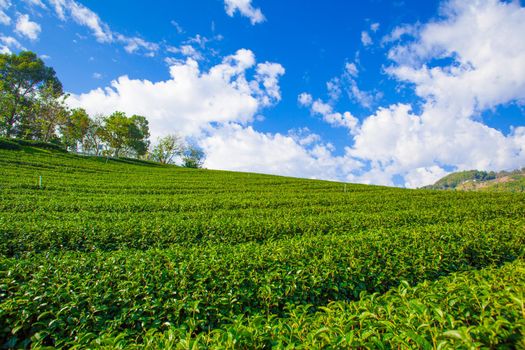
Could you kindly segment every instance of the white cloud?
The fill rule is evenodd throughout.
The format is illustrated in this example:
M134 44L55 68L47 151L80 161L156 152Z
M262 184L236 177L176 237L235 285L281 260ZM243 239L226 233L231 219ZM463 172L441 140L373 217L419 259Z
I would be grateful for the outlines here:
M4 54L8 54L13 53L11 49L22 50L25 48L14 38L13 37L0 35L0 53Z
M416 84L416 93L427 100L444 105L451 105L455 112L461 112L469 117L472 112L494 107L507 101L518 100L525 103L525 41L520 33L525 33L525 9L520 7L518 3L501 3L495 0L478 1L472 4L456 0L448 3L443 10L450 20L431 23L423 27L414 43L407 45L400 45L393 48L389 55L397 64L388 71L401 80ZM433 57L443 58L448 57L454 59L454 64L443 67L434 67L427 65Z
M388 34L383 37L381 41L384 45L385 44L397 41L406 36L413 36L417 35L418 25L402 25L396 27Z
M338 101L342 93L341 83L339 78L335 77L337 78L333 78L329 81L326 84L327 91L331 101Z
M348 129L350 133L354 133L358 125L358 119L354 117L351 113L347 111L343 113L335 112L332 106L328 103L323 102L321 99L313 100L313 98L310 94L306 93L301 93L298 97L298 101L301 106L306 107L310 107L310 112L314 115L318 115L322 117L324 121L331 125L335 127L344 127Z
M4 11L8 9L11 5L10 1L6 0L0 0L0 24L7 25L8 25L11 23L11 19Z
M357 82L359 71L355 63L346 62L342 76L333 78L326 83L327 90L330 100L327 104L318 99L318 104L329 106L331 109L331 105L338 101L344 89L351 100L365 108L371 108L374 103L382 97L381 93L375 91L371 92L360 89ZM353 130L357 124L354 117L349 111L339 115L336 114L331 117L325 117L334 112L320 113L317 111L311 111L315 114L320 114L325 116L324 120L329 122L335 126L346 126ZM308 96L312 99L311 95L306 96L304 93L299 96L299 101L302 106L306 106L307 104L300 101Z
M17 20L15 28L15 32L22 36L24 36L32 40L36 40L41 32L41 28L39 24L30 20L28 15L24 14L19 16Z
M283 66L277 63L266 62L257 65L255 79L260 85L257 89L257 94L262 106L270 106L276 101L281 101L281 95L279 83L279 78L286 72Z
M174 26L178 34L183 34L185 32L181 25L177 22L178 21L173 20L169 23L171 23L173 27Z
M414 159L417 155L416 148L421 146L419 142L418 134L421 128L421 122L419 118L411 113L411 107L407 105L395 105L388 108L380 108L376 114L369 117L364 120L355 138L355 143L352 149L352 156L363 159L370 160L382 166L393 164L391 163L402 164L409 162L409 164L416 163L418 159Z
M73 104L87 108L90 113L109 113L116 110L145 115L150 119L153 136L176 132L196 137L208 155L206 166L211 168L237 170L391 185L399 181L407 187L417 187L431 183L446 174L449 169L510 169L525 165L525 126L516 126L508 136L482 123L481 112L504 104L525 102L525 42L521 37L525 30L525 13L518 3L489 0L463 1L458 0L445 3L439 18L428 23L400 26L383 38L382 44L390 46L386 71L389 76L414 89L419 99L415 104L395 103L378 109L360 121L349 111L338 113L334 104L344 88L351 98L362 105L370 107L377 102L377 93L360 90L357 81L360 73L356 63L348 63L342 75L331 80L327 86L331 100L315 99L309 92L298 95L298 103L331 125L347 128L353 144L344 149L344 155L335 157L333 145L322 142L318 135L302 130L274 134L257 132L250 123L259 118L261 111L281 100L279 80L284 71L282 65L266 62L257 64L254 54L248 50L241 50L207 70L202 69L187 48L185 60L170 59L170 79L156 82L120 77L108 87L72 97ZM198 36L185 44L197 49L206 45L206 38ZM112 40L119 40L114 32Z
M347 111L343 113L335 112L333 111L333 107L319 99L312 103L311 110L313 114L321 115L324 121L335 127L343 127L347 128L353 134L358 124L358 119L354 117L351 113Z
M225 0L225 5L226 13L232 18L237 10L240 14L250 19L252 25L266 21L262 11L258 8L254 8L252 5L252 0Z
M98 42L103 43L118 43L123 44L126 52L131 53L135 53L141 51L147 56L154 56L156 52L160 49L160 44L149 42L139 37L131 37L112 31L110 27L104 22L100 18L97 14L85 6L73 0L48 0L53 7L57 16L65 22L69 15L76 23L89 29Z
M445 174L442 164L455 167L460 170L475 169L486 169L490 170L514 168L525 162L525 144L520 130L507 137L500 132L473 120L449 117L447 110L434 109L428 105L421 115L414 114L409 105L400 104L380 109L372 116L365 119L355 138L355 143L348 151L350 156L371 163L370 174L380 174L392 182L394 174L405 177L405 185L409 187L428 184L435 179L427 173L430 168L434 177ZM417 171L413 169L426 169Z
M309 128L305 127L301 128L300 128L289 130L288 135L289 136L295 140L296 142L302 146L309 146L314 144L321 143L321 137L317 134L312 133Z
M195 44L201 48L203 48L212 40L208 38L200 35L200 34L195 35L195 36L190 38L183 43L190 44Z
M278 79L284 72L284 68L278 64L268 62L257 64L254 55L251 51L243 49L230 56L225 57L221 63L212 67L207 71L202 71L195 60L175 61L170 68L170 79L157 82L133 79L123 76L112 82L110 87L100 88L84 94L71 96L71 105L85 107L90 114L102 113L106 114L116 110L147 116L151 123L152 135L156 137L164 134L176 132L195 136L210 128L211 124L234 122L244 124L252 121L261 109L279 101L280 97Z
M483 111L495 108L501 104L525 102L525 45L521 33L525 33L525 11L517 2L507 3L490 0L467 2L457 0L446 3L442 10L443 19L416 27L403 27L395 30L386 41L396 40L405 35L414 35L415 39L407 44L398 44L391 49L389 55L394 64L386 71L397 79L413 84L416 93L424 102L420 113L414 113L410 105L396 104L386 108L380 108L376 113L362 121L362 125L356 133L354 145L348 151L349 155L368 163L370 168L359 176L377 181L391 181L395 175L403 176L406 186L411 187L427 184L445 174L445 166L462 170L475 168L488 170L511 169L525 164L525 148L524 127L517 127L507 137L499 131L483 124L478 115ZM448 65L431 66L435 59L447 58L452 62Z
M96 72L92 74L92 76L93 78L98 80L103 78L103 75L100 73Z
M372 39L367 31L362 31L361 34L361 41L364 46L368 46L372 44L373 43Z
M381 108L360 122L334 111L333 104L314 98L308 93L299 94L298 101L301 106L310 107L311 113L320 116L333 126L344 125L351 130L353 145L346 148L342 159L353 163L348 173L339 173L338 177L349 181L390 185L401 182L408 187L418 187L432 183L446 174L448 169L464 170L469 169L499 170L521 167L525 162L525 126L514 127L508 136L484 124L479 116L483 111L510 103L525 104L525 43L520 35L525 32L525 10L517 2L507 3L491 0L480 0L468 3L458 0L446 2L442 9L441 18L426 24L407 25L396 28L382 40L383 44L393 44L388 56L392 63L386 70L387 74L401 82L409 82L421 100L416 113L411 105L400 103ZM348 63L342 76L329 82L345 82L350 97L365 105L367 100L377 98L372 94L363 92L357 87L356 79L359 73L355 64ZM436 59L449 63L436 65ZM412 36L410 41L402 40Z
M313 98L311 94L307 93L301 93L298 97L298 103L302 106L306 106L306 107L310 106L313 102Z
M204 58L202 54L196 49L191 45L181 45L180 47L176 47L168 46L166 50L171 53L184 55L182 56L187 57L188 57L193 59L197 61L203 60Z
M66 18L66 14L67 0L48 0L54 8L57 15L61 20L65 20Z
M97 40L102 43L109 43L113 41L113 34L110 29L108 25L102 22L97 14L81 4L80 4L75 1L67 1L66 4L68 10L69 10L72 17L78 24L88 27L90 29Z
M0 11L0 24L7 25L9 25L11 22L11 18L1 10Z
M166 46L166 51L173 54L180 55L186 58L191 58L197 61L205 60L205 56L204 52L211 52L212 54L216 53L211 49L207 48L208 44L215 41L220 41L223 39L221 35L217 35L211 38L204 37L199 34L196 35L182 42L180 46ZM168 58L167 61L179 60L181 58Z
M371 108L375 100L379 99L382 95L379 93L373 94L375 93L368 92L360 89L355 79L349 79L348 81L347 92L350 98L352 99L360 105L366 108Z
M137 37L127 37L120 34L116 34L117 41L118 41L124 44L124 48L126 52L130 53L134 53L141 49L142 49L146 52L146 56L154 56L159 49L159 45L158 44L146 41L144 39Z
M23 0L26 2L30 5L33 6L39 7L43 9L45 9L47 8L45 4L41 1L43 0Z
M346 73L350 76L356 78L359 72L355 64L353 63L346 63L345 66Z
M331 152L332 145L320 143L317 135L308 134L308 131L302 130L298 133L294 132L288 135L257 132L250 126L246 127L236 124L227 124L215 130L208 136L203 138L200 143L207 155L205 166L212 169L219 169L256 172L289 176L326 179L335 180L340 179L340 174L349 173L360 166L359 162L343 157L333 156Z
M373 32L377 32L379 30L380 24L381 23L379 23L375 22L377 23L372 23L370 26L370 30Z
M417 168L409 171L407 173L405 176L405 183L406 187L413 188L417 188L426 185L434 183L448 174L445 170L438 166L434 165L435 166Z

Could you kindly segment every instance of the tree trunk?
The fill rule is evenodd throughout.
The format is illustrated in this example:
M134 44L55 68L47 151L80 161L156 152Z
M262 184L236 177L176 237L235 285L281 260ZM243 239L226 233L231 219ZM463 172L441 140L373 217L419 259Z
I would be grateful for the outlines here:
M13 133L16 116L15 112L14 111L11 113L11 117L9 117L6 121L6 136L7 138L11 138Z

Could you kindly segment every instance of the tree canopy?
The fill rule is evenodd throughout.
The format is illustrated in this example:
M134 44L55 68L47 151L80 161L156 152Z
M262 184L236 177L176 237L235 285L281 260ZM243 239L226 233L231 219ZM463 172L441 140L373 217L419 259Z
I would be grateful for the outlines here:
M193 168L202 168L205 158L205 154L201 149L194 145L189 145L185 147L183 153L183 157L182 161L184 167Z
M1 105L0 133L8 137L15 136L22 136L28 130L24 130L24 126L28 127L28 123L24 123L24 117L30 115L39 96L49 94L56 97L63 95L62 85L56 76L54 69L46 66L44 62L34 53L29 51L24 51L18 54L0 54L0 99Z
M153 149L151 153L152 159L159 162L163 164L171 164L176 156L181 156L184 150L184 146L182 138L180 136L171 134L157 140L157 144Z
M67 101L68 95L64 93L63 88L53 68L47 66L34 52L23 51L17 54L0 54L0 137L26 139L63 145L68 150L100 155L122 156L152 159L165 164L172 163L175 158L181 159L183 166L196 168L203 166L204 152L193 145L186 146L181 136L169 135L158 140L157 144L150 150L150 134L148 118L138 115L127 116L125 112L117 111L107 116L99 115L91 118L85 110L80 108L74 109L68 108Z
M124 112L115 112L103 120L104 123L102 135L102 140L106 142L113 151L114 156L118 157L121 153L123 151L136 153L136 155L141 156L146 154L149 146L149 124L146 118L142 116L134 115L128 118Z

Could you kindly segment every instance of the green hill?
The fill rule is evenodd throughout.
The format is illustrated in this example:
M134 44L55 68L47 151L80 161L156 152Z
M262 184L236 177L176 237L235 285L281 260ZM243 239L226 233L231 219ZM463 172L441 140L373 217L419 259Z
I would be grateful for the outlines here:
M475 191L511 192L525 192L525 169L520 170L495 172L489 172L474 170L452 173L439 180L433 185L423 187L427 189Z
M182 168L132 160L86 157L25 145L16 150L0 150L0 343L5 348L43 347L112 348L369 348L523 348L524 300L525 195L518 193L490 193L414 190L310 180L265 175Z

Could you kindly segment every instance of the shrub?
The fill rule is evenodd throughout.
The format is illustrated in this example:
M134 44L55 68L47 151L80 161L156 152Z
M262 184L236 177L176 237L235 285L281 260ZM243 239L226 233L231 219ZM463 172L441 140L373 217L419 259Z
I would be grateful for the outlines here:
M16 142L18 145L38 148L50 150L54 151L67 152L64 146L52 143L34 140L15 139L14 138L12 142Z
M20 150L22 149L20 145L17 143L10 140L4 139L0 139L0 149L9 150Z

